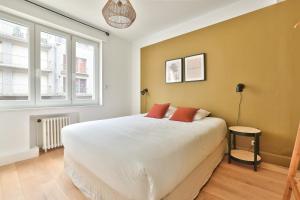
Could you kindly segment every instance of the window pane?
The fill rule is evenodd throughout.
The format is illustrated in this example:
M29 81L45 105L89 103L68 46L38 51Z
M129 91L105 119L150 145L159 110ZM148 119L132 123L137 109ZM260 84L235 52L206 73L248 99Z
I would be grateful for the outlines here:
M94 46L87 44L82 43L80 42L76 42L76 77L75 84L76 98L81 99L94 99L94 77L95 57L95 51Z
M27 27L3 20L0 19L0 100L29 100L29 31Z
M41 82L41 99L67 99L66 83L67 85L66 77L67 79L67 70L66 47L66 39L62 37L56 36L45 32L41 32L40 56L40 60L41 76L40 78Z

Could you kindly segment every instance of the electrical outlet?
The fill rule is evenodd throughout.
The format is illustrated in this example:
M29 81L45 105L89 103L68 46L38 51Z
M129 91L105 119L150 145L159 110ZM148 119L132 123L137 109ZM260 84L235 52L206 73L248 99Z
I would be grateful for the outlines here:
M251 140L251 146L254 146L255 144L255 140Z

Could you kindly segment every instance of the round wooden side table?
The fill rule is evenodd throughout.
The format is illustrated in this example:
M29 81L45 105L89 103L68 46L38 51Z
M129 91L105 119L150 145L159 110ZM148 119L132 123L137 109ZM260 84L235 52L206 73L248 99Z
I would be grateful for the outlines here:
M254 171L257 171L257 167L260 163L262 159L261 158L259 154L260 153L259 144L259 139L261 135L261 131L258 129L250 127L238 126L233 126L229 127L228 148L228 162L231 163L231 160L245 164L252 165L253 165ZM254 139L254 143L253 152L244 150L240 150L236 148L236 136L240 136L253 137Z

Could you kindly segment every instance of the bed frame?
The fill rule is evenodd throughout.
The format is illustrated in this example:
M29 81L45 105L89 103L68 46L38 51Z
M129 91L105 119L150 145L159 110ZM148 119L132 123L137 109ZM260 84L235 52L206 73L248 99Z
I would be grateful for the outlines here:
M181 183L170 193L165 196L162 200L191 200L195 199L198 195L200 190L204 186L211 176L216 168L223 159L226 149L227 145L227 141L225 138L219 145L213 153L212 153L194 169L188 177ZM107 200L111 199L126 200L130 200L106 184L87 169L82 165L76 162L68 153L65 148L65 153L64 158L65 164L64 166L66 174L70 177L73 183L88 199L95 200Z

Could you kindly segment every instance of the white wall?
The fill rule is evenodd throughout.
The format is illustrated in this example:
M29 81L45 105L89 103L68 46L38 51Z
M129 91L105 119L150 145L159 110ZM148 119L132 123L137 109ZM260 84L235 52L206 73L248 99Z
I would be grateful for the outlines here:
M103 93L103 106L68 107L46 108L41 108L17 110L0 111L0 165L34 156L37 152L37 148L33 149L30 146L31 131L30 133L30 116L37 115L68 113L78 113L79 122L85 121L101 119L127 115L131 114L130 83L130 74L131 43L112 35L105 38L105 42L103 42L103 56L102 75L103 79L102 83ZM49 18L45 12L40 12L37 8L21 7L24 6L21 0L14 0L6 1L0 0L0 10L4 10L7 12L11 12L15 15L18 15L21 10L29 11L32 10L32 13L36 16L30 16L28 19L35 21L35 19ZM92 33L91 38L100 40L104 38L103 33L93 30ZM84 33L90 33L90 28L76 26L76 31L80 30ZM70 24L66 21L67 25L62 29L67 32ZM50 27L55 21L46 24ZM56 15L52 20L59 20ZM60 26L55 26L55 28L60 28ZM3 5L9 6L4 8ZM43 16L38 16L42 13Z
M133 41L132 50L131 71L132 75L131 80L131 110L132 114L140 113L140 95L139 91L144 88L140 88L141 79L140 75L141 55L141 48L178 36L215 24L222 22L265 7L281 2L281 0L253 0L249 1L245 0L240 0L240 1L197 17L188 21L147 36L140 38L134 42ZM151 93L151 91L148 92Z

